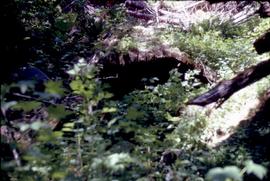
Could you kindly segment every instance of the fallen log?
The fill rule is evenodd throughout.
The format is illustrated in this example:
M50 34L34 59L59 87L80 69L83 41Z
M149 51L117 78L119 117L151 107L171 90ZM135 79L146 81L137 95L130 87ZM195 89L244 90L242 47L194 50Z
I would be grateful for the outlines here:
M256 65L249 68L238 74L237 76L230 80L226 80L222 81L219 83L213 88L207 92L193 99L186 104L190 105L194 105L205 106L211 103L216 102L220 100L225 101L236 92L245 87L259 80L264 77L270 75L270 59L265 61L261 62Z

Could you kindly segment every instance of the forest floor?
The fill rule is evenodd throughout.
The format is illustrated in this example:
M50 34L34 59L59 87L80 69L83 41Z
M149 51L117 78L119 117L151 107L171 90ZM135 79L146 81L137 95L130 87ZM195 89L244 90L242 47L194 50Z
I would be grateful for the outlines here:
M258 110L258 107L260 107L261 99L262 95L262 91L266 92L266 90L270 88L267 84L269 82L270 78L268 77L258 82L243 89L236 93L227 101L220 107L216 109L214 104L208 105L204 110L208 116L209 123L202 136L203 140L201 140L211 147L214 147L220 144L227 139L233 134L234 134L238 127L242 124L248 124L248 120L252 118ZM189 110L190 109L203 109L196 106L190 106Z

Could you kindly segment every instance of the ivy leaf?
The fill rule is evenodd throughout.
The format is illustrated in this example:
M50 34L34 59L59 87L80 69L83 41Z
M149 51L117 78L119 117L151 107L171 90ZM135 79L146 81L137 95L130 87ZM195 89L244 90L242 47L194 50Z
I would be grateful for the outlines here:
M13 110L22 110L27 112L33 110L37 108L41 105L41 103L36 101L20 101L18 102L17 103L17 104L13 106L12 107Z
M71 114L71 112L65 109L66 108L62 105L58 105L56 106L49 106L48 109L49 116L51 117L59 120L66 117L66 116Z
M65 89L64 90L63 85L61 81L55 82L57 81L49 81L45 83L45 92L49 93L50 94L56 95L57 97L61 96L60 97L64 95Z
M251 174L251 173L258 177L258 178L262 180L266 175L267 173L267 169L261 165L255 163L251 160L247 161L246 160L245 166L246 164L246 170L248 171L245 171L249 174Z
M210 170L209 171L206 176L207 180L216 181L227 181L228 179L232 179L236 181L241 181L243 180L241 172L239 168L235 166L228 166L224 168L218 168L220 167L214 168Z

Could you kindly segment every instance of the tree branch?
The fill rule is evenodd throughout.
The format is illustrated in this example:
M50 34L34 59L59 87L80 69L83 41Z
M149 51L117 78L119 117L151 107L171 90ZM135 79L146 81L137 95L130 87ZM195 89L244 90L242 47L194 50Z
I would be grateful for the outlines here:
M195 105L204 106L211 103L216 102L222 99L223 99L224 102L226 100L236 92L245 87L259 80L264 77L268 76L270 73L270 59L265 61L261 62L256 65L249 68L238 74L237 76L230 80L226 80L221 82L212 89L205 93L195 98L188 102L189 105Z

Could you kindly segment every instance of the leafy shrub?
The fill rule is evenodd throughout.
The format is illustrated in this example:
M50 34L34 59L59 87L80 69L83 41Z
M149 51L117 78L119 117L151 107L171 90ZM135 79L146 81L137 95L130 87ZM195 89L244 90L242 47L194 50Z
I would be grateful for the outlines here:
M261 180L265 177L267 172L266 168L258 164L256 164L252 161L248 160L250 161L246 161L245 166L242 170L235 166L229 166L222 168L214 168L208 171L207 176L206 176L208 180L213 180L224 181L230 179L230 180L241 181L243 180L243 176L245 172L248 174L253 174L258 178Z
M16 2L20 10L18 16L26 31L25 41L30 41L30 58L37 64L45 67L54 73L62 69L63 77L67 77L65 70L72 67L67 73L71 76L68 80L60 81L48 81L39 88L30 82L22 82L1 86L1 131L6 127L16 134L22 136L20 140L7 137L1 139L1 146L8 146L3 150L10 154L5 157L1 157L1 174L6 173L2 178L17 180L156 180L172 179L181 180L187 179L202 180L209 168L231 164L237 166L221 169L211 170L207 176L211 179L224 175L242 180L243 172L255 174L259 179L265 175L265 168L249 161L241 172L242 164L249 156L242 147L232 150L221 149L217 152L207 147L201 140L202 133L209 121L204 112L199 109L185 110L185 102L192 97L205 89L196 78L199 72L191 71L181 74L176 70L171 70L169 79L164 85L156 85L157 78L145 79L145 90L135 90L119 100L112 99L113 95L106 91L107 86L103 84L97 76L98 68L87 63L84 59L79 59L78 64L72 65L77 57L87 57L94 51L108 51L98 46L102 37L114 31L120 31L114 27L124 25L125 21L123 9L115 6L112 10L101 9L94 15L85 14L82 10L84 1L74 1L76 10L62 8L62 1L29 0ZM255 53L251 47L251 40L264 30L270 24L266 21L261 21L258 27L254 29L254 21L247 25L234 27L230 24L211 24L207 21L193 28L192 32L185 33L175 30L163 32L156 36L175 45L192 56L194 60L202 61L206 64L219 71L222 77L229 77L235 72L254 62ZM120 34L123 38L119 45L121 52L137 46L129 36L125 36L123 32L130 31L129 26L121 28ZM173 155L169 163L164 161L167 153ZM54 75L58 80L62 76ZM246 33L247 37L239 36Z

